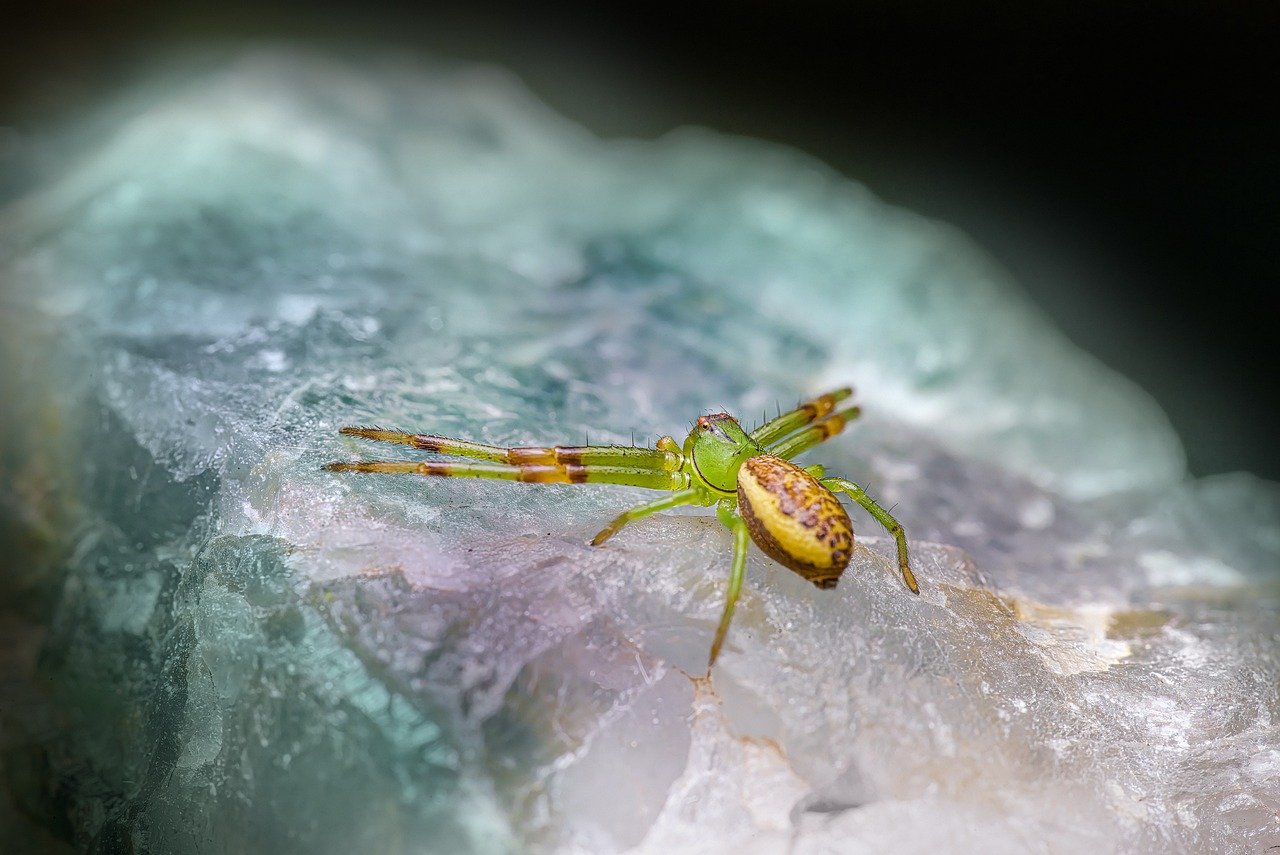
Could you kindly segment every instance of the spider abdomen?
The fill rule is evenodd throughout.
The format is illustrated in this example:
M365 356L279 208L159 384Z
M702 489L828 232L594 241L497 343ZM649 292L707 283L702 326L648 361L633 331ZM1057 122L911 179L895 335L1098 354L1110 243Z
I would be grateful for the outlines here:
M837 498L810 474L787 460L768 455L749 458L739 469L737 483L738 508L753 541L770 557L822 588L834 587L850 560L853 543L852 523Z

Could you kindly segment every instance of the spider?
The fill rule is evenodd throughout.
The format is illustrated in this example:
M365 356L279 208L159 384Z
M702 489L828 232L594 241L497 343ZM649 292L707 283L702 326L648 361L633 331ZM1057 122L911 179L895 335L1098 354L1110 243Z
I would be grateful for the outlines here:
M854 394L851 388L842 388L803 403L748 433L726 412L700 416L682 445L669 435L658 440L655 448L624 446L497 447L463 440L370 427L343 427L341 434L411 446L433 453L478 461L369 461L328 463L327 471L490 478L531 483L608 483L668 491L670 495L622 512L592 539L592 546L600 546L627 524L651 514L684 505L715 506L717 517L733 533L734 551L726 600L709 655L708 671L714 666L724 642L743 581L749 539L773 559L824 590L835 587L853 552L852 521L834 493L844 492L865 509L896 539L898 564L906 586L917 595L920 590L909 564L907 542L902 526L858 485L840 477L826 477L823 465L797 466L790 459L839 433L861 413L858 406L836 407Z

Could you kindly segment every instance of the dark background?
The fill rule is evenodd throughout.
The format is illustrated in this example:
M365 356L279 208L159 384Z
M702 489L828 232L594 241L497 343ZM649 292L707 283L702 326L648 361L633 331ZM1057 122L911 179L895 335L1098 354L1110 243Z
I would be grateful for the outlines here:
M170 4L140 0L55 0L34 13L5 12L0 44L0 201L37 183L56 158L25 144L31 131L71 118L138 76L155 53L255 39L301 39L343 49L376 44L506 65L558 110L607 135L653 137L679 125L696 124L793 145L825 160L887 200L958 225L998 259L1074 341L1149 390L1163 404L1187 445L1194 474L1245 469L1280 480L1274 326L1280 318L1280 182L1274 126L1279 19L1269 4L1236 5L1181 0L1116 9L1110 3L766 2L546 3L369 2Z

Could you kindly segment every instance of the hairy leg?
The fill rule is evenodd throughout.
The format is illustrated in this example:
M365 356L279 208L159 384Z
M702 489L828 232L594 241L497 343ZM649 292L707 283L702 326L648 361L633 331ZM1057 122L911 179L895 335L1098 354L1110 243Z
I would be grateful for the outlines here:
M566 463L562 465L536 463L513 465L504 463L440 461L359 461L328 463L324 468L329 471L392 474L408 474L439 477L468 477L498 479L530 483L607 483L665 490L685 490L688 486L688 477L685 473L659 470L589 464Z
M851 396L854 390L847 387L820 396L802 404L795 409L763 424L750 434L751 438L760 445L767 446L776 442L797 430L827 416L835 409L835 405Z
M679 470L681 463L680 455L661 443L657 449L622 446L499 447L457 439L369 427L343 427L340 433L372 440L407 445L435 453L516 465L527 464L552 464L556 465L577 464L590 465L595 464L633 468L672 471Z
M894 537L897 545L898 563L905 584L914 594L919 594L919 587L908 561L908 551L905 533L901 525L882 507L867 495L859 485L845 478L823 478L820 483L834 492L844 492L865 509Z
M861 412L860 407L854 406L834 414L811 426L767 448L767 452L783 459L790 459L840 433L848 423L860 416Z

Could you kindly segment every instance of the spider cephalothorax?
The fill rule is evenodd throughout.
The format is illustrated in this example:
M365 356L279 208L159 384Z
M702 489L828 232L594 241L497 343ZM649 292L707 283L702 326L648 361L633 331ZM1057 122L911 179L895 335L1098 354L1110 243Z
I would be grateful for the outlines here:
M899 523L856 484L841 478L827 478L821 465L798 467L790 459L840 432L860 412L856 405L837 411L836 405L852 396L848 387L813 399L747 433L733 416L723 412L701 416L682 444L664 435L652 449L621 446L496 447L451 438L364 427L342 428L342 433L374 440L406 444L438 454L480 461L370 461L330 463L328 470L494 478L532 483L613 483L670 491L668 496L624 512L596 535L592 545L601 545L626 524L641 517L681 505L716 506L717 517L733 532L735 545L727 598L709 658L709 667L715 663L729 627L743 578L748 539L773 559L822 588L833 588L851 559L853 543L852 523L834 493L843 491L875 517L896 540L899 567L906 585L914 594L920 591L909 565L906 537Z
M764 450L745 433L736 419L726 413L700 416L683 445L683 452L689 463L693 479L709 491L725 496L736 494L738 472L743 464L753 456L764 454Z

